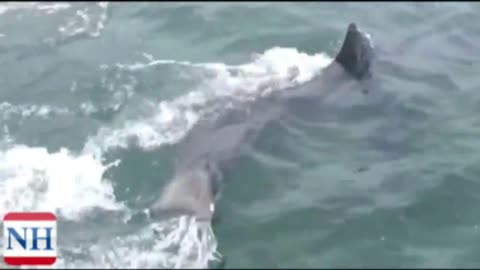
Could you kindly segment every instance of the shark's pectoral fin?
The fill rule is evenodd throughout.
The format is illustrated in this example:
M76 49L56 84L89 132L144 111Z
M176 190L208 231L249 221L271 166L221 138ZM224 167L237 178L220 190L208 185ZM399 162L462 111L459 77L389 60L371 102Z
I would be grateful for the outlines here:
M373 49L372 44L367 34L358 29L355 23L350 23L342 46L340 51L335 58L335 61L339 63L345 70L358 80L371 77L371 64L373 56Z

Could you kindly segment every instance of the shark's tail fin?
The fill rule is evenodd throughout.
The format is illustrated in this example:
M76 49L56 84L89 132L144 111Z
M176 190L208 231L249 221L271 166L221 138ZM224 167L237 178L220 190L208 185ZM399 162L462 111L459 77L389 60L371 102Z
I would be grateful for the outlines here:
M214 193L211 176L208 171L202 169L194 169L187 171L182 171L176 174L172 180L166 184L160 197L149 209L152 216L176 214L185 214L192 215L201 220L212 220L215 210L215 202Z
M350 23L342 46L340 51L335 58L335 61L339 63L344 69L357 79L360 80L371 76L371 64L373 56L373 49L371 41L367 34L358 29L355 23Z

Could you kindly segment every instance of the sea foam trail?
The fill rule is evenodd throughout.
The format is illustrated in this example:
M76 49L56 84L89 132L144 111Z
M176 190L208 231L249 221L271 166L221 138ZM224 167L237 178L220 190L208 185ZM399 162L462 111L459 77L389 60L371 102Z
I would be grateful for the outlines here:
M104 127L86 143L86 151L98 151L102 152L119 147L126 148L133 137L141 148L150 149L166 144L176 143L206 114L214 110L216 106L207 106L222 98L245 99L253 99L257 96L267 94L271 91L277 91L309 80L332 60L323 53L312 55L299 52L295 49L277 47L268 50L263 54L254 56L252 62L236 66L231 66L220 63L210 63L196 64L188 62L180 62L168 60L151 60L146 63L136 63L129 65L117 64L117 67L134 71L148 68L158 65L185 65L194 68L208 69L216 75L212 78L208 78L195 90L171 100L163 101L156 105L156 111L150 116L137 119L126 119L121 127Z
M212 105L223 99L252 99L272 91L280 91L285 88L309 80L332 60L324 54L308 55L289 48L273 48L262 54L254 56L252 62L236 66L214 63L197 64L193 63L151 59L146 63L138 63L130 65L118 64L118 68L135 71L149 68L158 65L183 65L193 68L208 69L214 76L205 79L196 89L173 99L161 101L152 114L146 117L131 117L124 120L121 126L105 126L86 141L83 150L76 154L65 148L57 152L48 152L46 148L18 145L8 134L8 130L4 132L4 139L0 153L0 192L5 195L0 199L0 214L10 211L34 210L53 211L64 219L76 221L81 219L93 209L103 209L131 213L139 209L129 209L114 196L112 181L104 177L105 170L119 163L104 164L103 156L107 150L128 146L128 141L134 137L141 148L148 149L177 142L193 127L196 122L211 111ZM61 257L53 267L111 267L178 268L207 268L210 261L218 259L216 240L210 225L198 223L192 217L179 217L174 219L150 224L139 230L113 238L106 237L95 242L79 246L64 244L61 249Z

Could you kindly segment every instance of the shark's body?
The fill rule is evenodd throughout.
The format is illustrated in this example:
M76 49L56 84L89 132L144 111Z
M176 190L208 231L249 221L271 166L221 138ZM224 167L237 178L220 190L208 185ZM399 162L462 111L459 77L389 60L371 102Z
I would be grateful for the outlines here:
M355 24L350 23L342 48L332 63L323 70L320 75L308 82L295 88L273 93L267 96L260 97L251 102L245 102L226 110L214 118L200 121L184 139L178 144L177 159L174 178L164 188L161 197L150 208L150 212L154 215L170 210L175 210L193 215L200 219L211 220L214 213L214 204L218 191L218 181L221 177L221 172L235 160L245 148L249 146L255 138L265 126L273 121L306 117L315 113L332 93L351 91L364 91L372 75L371 68L373 54L370 41L364 33L358 30Z

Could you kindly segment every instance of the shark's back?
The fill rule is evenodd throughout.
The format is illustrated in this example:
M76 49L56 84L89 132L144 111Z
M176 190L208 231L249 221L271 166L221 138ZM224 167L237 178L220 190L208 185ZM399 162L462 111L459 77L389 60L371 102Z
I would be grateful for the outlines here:
M349 90L356 83L370 79L372 75L371 70L373 54L371 43L366 34L360 31L355 24L351 23L348 28L343 45L332 63L322 71L321 75L306 84L264 97L259 97L255 101L241 104L212 119L206 119L198 123L192 130L177 146L177 152L176 175L164 189L162 196L152 208L153 210L176 209L182 209L204 219L211 219L213 215L213 206L216 190L213 180L219 177L219 172L241 154L243 148L249 145L258 133L264 128L267 123L280 119L287 114L293 114L308 110L314 111L328 94L334 91Z

